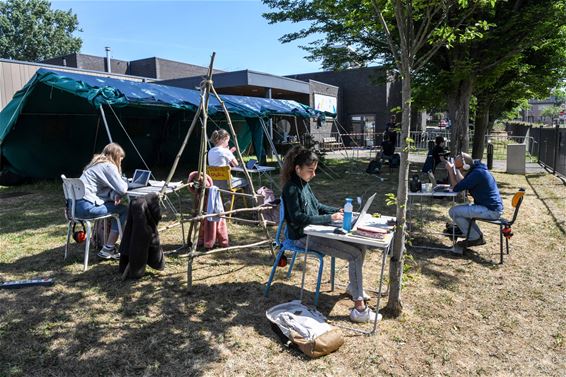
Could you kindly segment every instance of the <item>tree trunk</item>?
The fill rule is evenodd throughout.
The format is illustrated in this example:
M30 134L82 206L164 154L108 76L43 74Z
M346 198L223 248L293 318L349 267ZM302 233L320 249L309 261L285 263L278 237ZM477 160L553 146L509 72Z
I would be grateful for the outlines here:
M467 78L459 81L457 85L448 93L448 97L447 99L450 119L452 120L452 125L450 147L451 153L455 155L461 152L467 152L469 143L468 134L469 112L469 106L473 84L471 79Z
M390 262L389 279L390 277L389 295L387 304L384 310L389 315L393 317L398 317L402 311L401 291L405 244L405 232L408 178L409 168L407 140L411 123L411 79L409 66L402 70L402 103L401 150L401 158L399 170L397 197L397 208L396 212L397 224L392 255Z
M487 132L489 123L489 118L490 102L487 98L479 96L478 101L476 112L474 134L473 140L472 157L475 159L481 159L483 156L485 144L485 136Z

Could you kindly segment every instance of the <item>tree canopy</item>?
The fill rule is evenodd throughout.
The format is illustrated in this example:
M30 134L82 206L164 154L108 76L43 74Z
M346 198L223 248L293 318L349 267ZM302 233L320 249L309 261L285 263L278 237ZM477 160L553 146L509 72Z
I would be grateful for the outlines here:
M0 3L0 57L11 59L29 61L40 61L50 58L80 51L82 44L81 38L73 35L74 32L80 32L77 16L70 10L64 11L51 9L51 3L46 0L7 0Z

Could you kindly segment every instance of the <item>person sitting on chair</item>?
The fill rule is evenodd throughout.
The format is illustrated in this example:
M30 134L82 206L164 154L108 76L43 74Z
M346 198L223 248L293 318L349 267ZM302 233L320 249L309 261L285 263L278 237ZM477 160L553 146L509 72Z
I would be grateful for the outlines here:
M214 166L218 167L225 166L229 166L233 167L238 166L238 162L233 153L236 151L236 147L229 148L230 134L224 129L214 130L211 136L211 142L215 146L208 151L208 162L209 166ZM246 183L245 179L239 178L232 178L232 188L244 186Z
M306 244L306 237L303 229L310 224L328 224L332 221L339 221L343 219L343 210L319 203L311 189L309 182L315 177L318 163L318 158L316 154L301 146L295 146L286 155L281 173L282 195L284 204L285 219L288 225L288 236L298 247L305 248ZM322 238L313 237L309 242L309 247L324 254L347 260L349 264L349 284L347 290L354 300L354 307L350 314L350 319L354 322L366 322L375 320L377 314L364 303L370 297L363 291L363 264L365 256L365 247L360 245Z
M449 151L446 150L445 145L445 141L444 137L438 135L435 139L435 145L432 150L433 164L432 171L435 172L437 166L439 166L442 162L441 157L445 157L448 155Z
M96 154L85 168L80 178L85 187L85 194L83 198L76 201L76 213L78 217L91 218L113 213L118 213L122 227L125 225L127 214L127 207L123 204L121 204L121 200L128 190L128 185L121 175L121 164L125 154L121 146L115 143L111 143L106 145L100 154ZM99 257L103 259L119 259L120 255L116 249L115 245L119 235L118 222L113 218L111 226L111 230L106 240L104 245L97 255Z
M465 237L468 233L471 218L480 218L490 220L496 220L503 214L503 205L495 179L488 171L486 165L482 163L478 160L474 161L471 156L465 153L461 153L455 160L453 164L441 156L441 159L444 163L448 172L449 181L454 192L460 192L467 190L474 199L474 204L466 204L454 206L449 211L449 215ZM466 247L482 245L486 243L476 222L470 230L468 239L457 243L459 247Z

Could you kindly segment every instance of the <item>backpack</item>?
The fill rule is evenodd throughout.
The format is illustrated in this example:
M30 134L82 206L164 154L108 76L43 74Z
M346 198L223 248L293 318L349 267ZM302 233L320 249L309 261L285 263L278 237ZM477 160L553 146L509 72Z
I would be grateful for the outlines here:
M400 165L400 159L401 161L400 154L398 153L396 153L391 157L390 162L390 167L393 168L398 168Z
M341 331L337 328L326 323L326 318L319 312L304 305L299 300L296 300L277 305L267 310L266 315L271 323L272 328L286 346L297 348L309 357L314 358L329 354L341 347L344 341Z
M366 173L371 174L380 174L381 172L382 165L381 161L377 160L374 160L370 161L366 169Z
M275 207L269 210L263 211L263 215L265 220L275 222L273 223L278 224L280 220L279 215L279 204L280 200L275 198L274 192L269 188L262 186L257 190L257 194L262 196L259 199L259 204L265 204Z

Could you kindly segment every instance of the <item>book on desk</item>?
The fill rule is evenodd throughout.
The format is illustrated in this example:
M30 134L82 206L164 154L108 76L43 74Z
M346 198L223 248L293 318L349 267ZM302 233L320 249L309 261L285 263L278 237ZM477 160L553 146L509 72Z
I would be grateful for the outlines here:
M355 235L376 239L384 239L387 234L391 232L391 229L384 228L372 226L368 226L360 225L353 232L354 236Z

